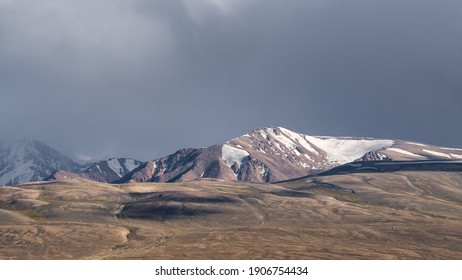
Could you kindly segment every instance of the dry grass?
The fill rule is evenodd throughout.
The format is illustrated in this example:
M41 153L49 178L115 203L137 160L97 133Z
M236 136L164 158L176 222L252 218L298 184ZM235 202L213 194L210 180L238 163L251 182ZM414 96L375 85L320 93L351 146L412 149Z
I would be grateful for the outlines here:
M111 185L79 180L55 182L32 183L14 187L0 187L0 259L7 259L462 259L462 174L441 172L398 172L383 174L361 174L324 177L275 185L208 180L174 184L141 184Z

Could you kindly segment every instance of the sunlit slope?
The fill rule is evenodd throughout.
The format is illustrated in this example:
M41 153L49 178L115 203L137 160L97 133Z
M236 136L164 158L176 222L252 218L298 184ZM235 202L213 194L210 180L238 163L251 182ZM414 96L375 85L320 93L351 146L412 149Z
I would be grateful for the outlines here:
M317 177L275 185L231 181L205 180L170 184L156 183L113 185L82 180L29 183L24 185L0 188L0 258L5 259L399 259L462 259L462 174L457 172L397 172L382 174L357 174Z

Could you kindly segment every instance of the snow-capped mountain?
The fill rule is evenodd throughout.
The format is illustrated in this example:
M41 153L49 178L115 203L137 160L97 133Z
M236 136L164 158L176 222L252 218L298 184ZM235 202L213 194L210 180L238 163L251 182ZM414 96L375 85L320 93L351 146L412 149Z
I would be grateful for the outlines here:
M250 133L229 141L221 145L198 149L187 149L181 150L174 154L148 163L123 178L122 182L139 181L170 182L188 180L199 178L215 178L231 180L238 180L264 182L271 182L304 176L310 174L321 172L344 163L350 162L363 156L368 152L382 149L392 146L394 142L390 140L380 140L361 138L354 139L350 138L314 137L297 133L281 127L268 127L255 130Z
M129 158L111 158L111 159L99 161L91 164L91 165L79 172L72 172L61 169L56 170L52 175L46 178L46 180L57 180L64 179L81 178L101 182L108 182L110 183L119 180L133 170L140 166L142 162Z
M418 143L395 140L364 138L312 136L302 134L280 127L268 127L258 129L220 145L197 149L182 149L171 155L144 163L117 182L170 182L191 180L199 178L216 178L228 180L237 180L263 182L273 182L295 178L322 172L343 164L357 160L361 161L382 160L419 160L442 159L462 159L462 150L438 147Z
M426 160L462 160L462 149L438 147L420 143L399 140L346 137L311 136L302 134L280 127L266 127L258 129L220 145L196 149L182 149L173 154L152 161L142 162L128 158L114 158L100 161L83 166L74 162L41 142L33 140L5 143L0 145L0 185L12 185L20 183L45 179L50 180L77 178L82 178L102 182L118 183L137 182L172 182L192 180L203 178L211 178L260 182L273 182L291 179L319 173L344 164L355 161Z
M78 170L81 166L54 149L39 141L27 139L23 139L19 141L4 142L0 143L0 185L13 185L26 182L42 180L50 175L55 169Z

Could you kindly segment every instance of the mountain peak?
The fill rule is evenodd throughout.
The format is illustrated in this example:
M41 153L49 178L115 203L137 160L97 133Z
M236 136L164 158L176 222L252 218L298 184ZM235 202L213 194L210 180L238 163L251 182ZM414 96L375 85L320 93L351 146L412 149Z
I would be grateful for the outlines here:
M26 182L42 180L47 177L57 169L75 170L81 167L69 158L42 142L34 139L23 138L17 141L12 141L4 142L0 147L0 185L13 185Z
M432 146L420 143L398 140L355 137L310 136L279 126L268 126L259 128L219 145L197 149L191 148L179 150L173 154L146 162L141 162L127 158L111 158L89 164L84 168L38 140L25 139L9 145L0 145L0 184L14 184L46 178L53 173L50 179L61 179L78 177L103 182L174 182L208 178L262 182L275 182L320 173L341 165L355 161L414 160L462 160L462 150Z
M327 137L317 137L305 135L279 126L271 126L258 128L248 133L219 145L207 148L193 149L186 151L181 150L169 156L155 160L152 165L146 165L145 169L137 170L123 178L128 182L147 181L166 182L181 181L202 178L214 178L263 182L274 182L321 172L344 163L350 162L362 157L369 152L388 148L395 143L391 140L362 139Z
M129 173L144 163L130 158L110 158L106 160L100 160L91 164L84 169L76 173L63 170L58 170L45 180L54 180L74 178L81 178L101 182L111 183L119 180Z

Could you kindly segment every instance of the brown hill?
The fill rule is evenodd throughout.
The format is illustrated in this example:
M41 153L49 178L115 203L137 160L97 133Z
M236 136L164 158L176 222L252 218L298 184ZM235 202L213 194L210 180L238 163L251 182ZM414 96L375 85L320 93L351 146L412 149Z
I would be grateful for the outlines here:
M78 179L25 184L13 187L0 187L0 259L458 259L462 258L462 172L428 171L402 171L386 173L362 173L305 178L281 184L267 184L206 179L179 183L148 183L113 185Z

